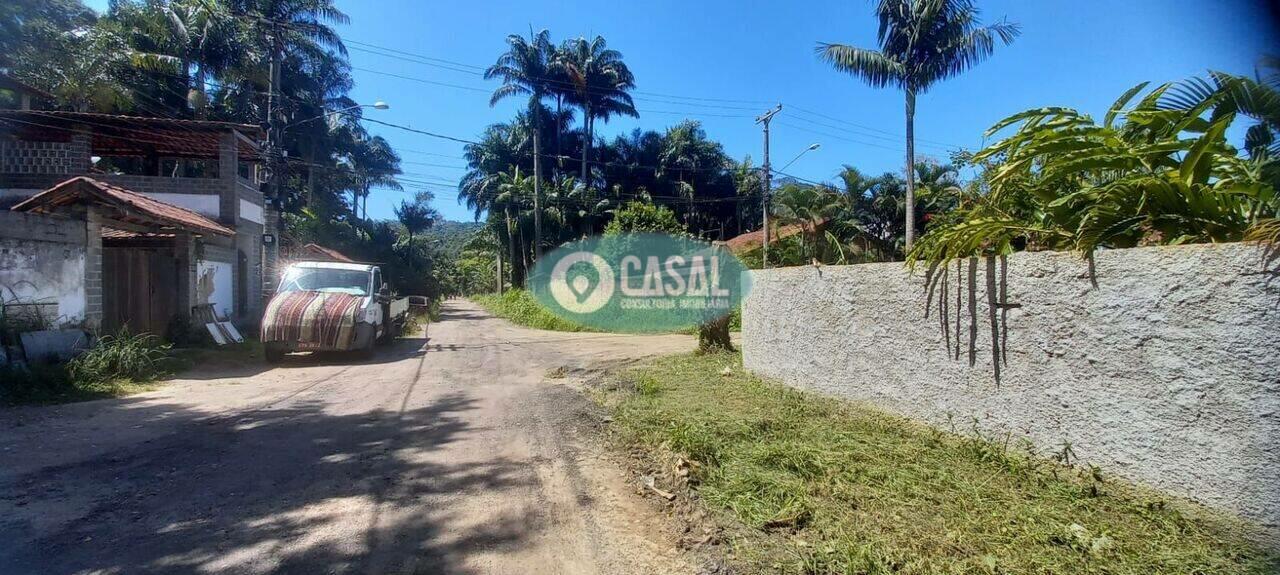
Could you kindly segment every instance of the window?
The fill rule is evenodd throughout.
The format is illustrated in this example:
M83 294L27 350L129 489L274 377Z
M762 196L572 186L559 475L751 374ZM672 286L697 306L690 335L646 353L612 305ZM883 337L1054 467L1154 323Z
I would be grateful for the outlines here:
M284 292L293 291L314 291L334 293L345 293L357 296L367 296L374 292L371 283L371 275L368 271L325 268L314 268L292 267L285 273L278 291Z

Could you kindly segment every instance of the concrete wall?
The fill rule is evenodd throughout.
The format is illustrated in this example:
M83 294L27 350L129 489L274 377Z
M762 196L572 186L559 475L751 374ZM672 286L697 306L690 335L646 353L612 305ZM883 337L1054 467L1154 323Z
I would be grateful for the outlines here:
M948 269L945 290L935 287L932 313L925 318L926 292L921 274L910 278L898 263L814 268L809 266L751 273L754 286L743 307L743 349L746 368L795 386L859 401L942 426L970 430L974 417L983 433L1027 438L1044 454L1059 452L1067 441L1078 458L1112 473L1247 516L1280 535L1280 276L1263 273L1262 251L1253 245L1233 244L1110 250L1096 254L1093 284L1087 263L1071 253L1022 253L1007 257L1007 267L982 260ZM998 345L1006 359L997 382L992 350ZM940 316L936 297L945 295L946 306Z
M214 304L214 310L220 318L234 318L235 310L234 298L233 263L209 260L202 260L197 263L197 303L204 304Z
M4 302L6 314L37 316L50 322L49 328L78 326L85 323L87 310L86 287L86 221L0 211L0 302Z

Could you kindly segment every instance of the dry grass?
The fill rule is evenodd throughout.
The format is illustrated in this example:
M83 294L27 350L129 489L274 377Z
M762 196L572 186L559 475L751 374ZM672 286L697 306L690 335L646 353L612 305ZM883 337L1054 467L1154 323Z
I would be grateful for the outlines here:
M819 573L1133 573L1275 573L1280 563L1247 542L1242 525L1186 502L1176 501L1110 478L1095 469L1071 468L1030 453L1028 448L976 437L946 433L871 409L799 392L743 373L738 354L670 357L622 374L627 395L615 398L615 428L623 440L654 452L672 450L693 461L692 485L703 502L740 525L732 542L733 560L748 572Z

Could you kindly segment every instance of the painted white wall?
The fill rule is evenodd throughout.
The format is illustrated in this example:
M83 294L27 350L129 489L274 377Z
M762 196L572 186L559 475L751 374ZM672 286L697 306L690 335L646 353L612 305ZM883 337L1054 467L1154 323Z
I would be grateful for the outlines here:
M197 266L197 302L202 303L213 303L215 311L220 318L227 318L231 316L234 309L234 287L232 273L232 264L223 262L211 261L198 261Z
M0 299L7 303L41 303L40 310L57 327L74 326L85 320L86 295L84 281L85 253L82 245L0 238Z
M219 196L211 194L189 194L167 193L145 193L144 195L166 203L184 208L215 219L219 217L220 213Z
M246 220L259 224L264 224L263 213L262 207L243 199L239 199L239 207L240 217Z

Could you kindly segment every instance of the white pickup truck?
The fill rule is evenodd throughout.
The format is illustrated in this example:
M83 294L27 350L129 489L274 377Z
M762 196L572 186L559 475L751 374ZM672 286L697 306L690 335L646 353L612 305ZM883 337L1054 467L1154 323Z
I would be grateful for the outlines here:
M284 272L276 293L266 306L261 326L261 339L268 362L278 362L285 353L296 351L351 351L368 356L378 342L386 343L392 341L403 327L410 305L410 298L393 298L378 266L369 264L313 261L293 262Z

